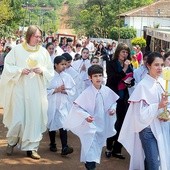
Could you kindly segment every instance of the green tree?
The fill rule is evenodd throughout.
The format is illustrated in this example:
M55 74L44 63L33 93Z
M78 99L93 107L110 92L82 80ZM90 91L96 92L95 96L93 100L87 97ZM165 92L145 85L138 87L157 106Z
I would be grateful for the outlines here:
M37 0L1 0L0 3L0 15L1 13L0 22L0 36L7 36L11 34L14 34L17 29L18 31L19 26L28 26L31 24L35 24L40 25L43 29L44 31L48 31L48 29L53 30L51 31L56 31L57 27L57 15L56 11L59 7L60 8L64 0ZM44 12L43 7L50 7L50 6L56 9L56 10L54 10L48 11L50 10L45 11ZM33 7L30 10L29 7Z
M71 23L72 23L72 27L79 32L82 32L78 30L80 30L84 27L83 32L87 35L98 37L108 37L110 32L111 28L115 26L119 28L124 26L123 24L123 20L119 18L119 14L126 11L149 4L150 3L154 1L152 0L130 0L132 1L126 0L92 0L88 0L83 4L84 3L78 4L77 2L76 6L74 3L74 9L78 9L74 11L72 7L69 2L70 7L69 10L70 8L69 16L72 16Z
M18 27L22 22L24 18L24 9L22 7L21 1L19 0L11 0L10 2L10 6L13 14L13 18L12 16L11 20L9 20L8 25L9 26L14 30L18 29Z
M0 17L1 15L0 20L0 24L4 24L11 19L12 19L13 15L14 15L11 9L10 4L10 0L3 0L1 1L0 2L0 10L1 8L0 13Z
M1 15L0 20L0 37L4 37L8 36L11 32L12 31L10 27L9 28L8 24L13 17L14 15L10 6L10 0L3 0L1 1L0 2L0 17Z

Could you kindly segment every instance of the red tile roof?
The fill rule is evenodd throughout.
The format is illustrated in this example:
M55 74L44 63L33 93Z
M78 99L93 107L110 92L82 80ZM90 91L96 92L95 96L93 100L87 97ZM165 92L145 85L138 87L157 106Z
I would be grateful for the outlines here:
M121 17L129 16L130 17L161 17L170 18L170 0L160 0L147 6L142 7L135 9L132 10L124 13L120 14Z

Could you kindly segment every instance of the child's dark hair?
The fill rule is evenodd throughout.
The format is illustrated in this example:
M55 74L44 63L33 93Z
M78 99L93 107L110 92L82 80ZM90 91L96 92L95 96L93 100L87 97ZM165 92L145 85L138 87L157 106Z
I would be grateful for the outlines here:
M90 62L92 62L95 58L99 63L99 58L94 56L92 58L91 56Z
M72 61L72 56L68 53L63 53L62 56L65 57L66 61Z
M163 56L158 52L153 52L149 54L146 61L147 64L150 65L154 62L155 58L158 58L156 57L164 59L163 58Z
M77 47L81 47L83 46L79 43L76 44L76 49Z
M143 58L148 57L148 55L152 53L151 51L147 51L147 52L143 54Z
M98 65L93 65L89 67L88 70L88 74L90 77L94 74L102 74L103 76L103 70L102 66Z
M164 57L164 62L166 59L167 58L170 56L170 51L169 51L165 53L163 57Z
M81 52L83 52L85 50L89 51L89 49L85 47L84 47Z
M53 45L54 46L52 42L49 42L48 44L47 42L46 49L51 45Z
M54 59L54 70L55 68L55 64L59 64L60 63L64 60L66 61L66 58L63 56L56 56Z
M77 53L76 55L75 53L75 56L73 60L75 61L81 59L81 55Z

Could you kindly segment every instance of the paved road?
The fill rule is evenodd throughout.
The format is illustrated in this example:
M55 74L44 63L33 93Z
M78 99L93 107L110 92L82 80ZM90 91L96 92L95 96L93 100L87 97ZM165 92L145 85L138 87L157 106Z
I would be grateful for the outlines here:
M6 149L6 145L7 143L5 138L6 132L7 131L4 127L2 123L2 109L0 109L0 170L84 170L84 164L79 162L80 152L80 143L78 138L70 132L69 133L68 135L69 139L68 138L69 143L74 149L74 153L66 157L61 157L60 153L61 147L61 146L58 134L57 133L56 141L57 139L58 152L56 153L50 152L48 147L49 143L48 135L49 134L45 133L40 145L39 152L42 158L39 160L33 160L30 158L26 157L26 153L21 151L16 148L15 148L13 156L6 156L5 149ZM115 158L107 159L105 158L104 153L102 155L101 164L97 166L97 170L128 170L129 158L129 156L125 150L123 150L124 155L125 153L126 159L124 160L120 160Z

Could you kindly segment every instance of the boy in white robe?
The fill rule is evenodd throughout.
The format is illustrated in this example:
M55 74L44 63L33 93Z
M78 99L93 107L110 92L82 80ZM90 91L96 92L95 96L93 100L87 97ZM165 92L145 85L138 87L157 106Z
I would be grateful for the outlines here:
M64 124L65 128L70 130L77 135L80 139L82 148L81 149L81 156L80 161L85 163L86 169L91 170L96 168L96 163L100 163L102 148L106 143L106 139L116 133L114 126L116 119L115 111L117 99L120 97L109 88L103 85L102 86L103 74L103 68L98 65L94 65L88 68L88 73L89 77L93 83L86 89L85 89L75 101L73 106Z
M64 56L66 59L66 67L65 72L71 76L75 82L75 84L76 92L74 96L69 96L72 98L69 98L73 101L80 95L83 90L83 82L79 74L71 65L72 60L72 56L68 53L65 53L61 56Z
M68 146L67 143L67 131L63 129L63 123L65 120L72 105L69 97L74 95L75 93L75 83L71 76L68 74L64 72L66 64L66 59L62 56L57 56L54 60L55 74L47 90L48 94L48 125L50 141L50 149L52 152L56 152L57 150L55 139L56 135L56 130L59 130L62 147L61 155L65 155L69 154L73 152L73 148Z

